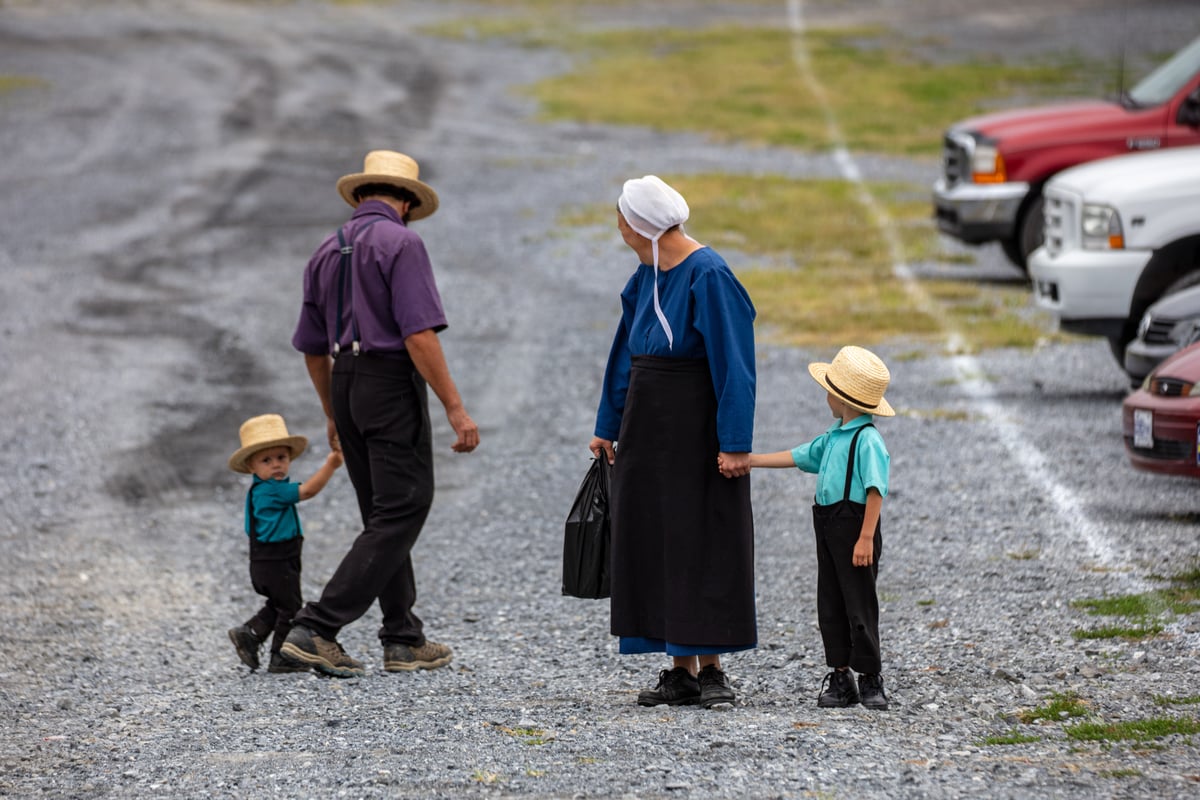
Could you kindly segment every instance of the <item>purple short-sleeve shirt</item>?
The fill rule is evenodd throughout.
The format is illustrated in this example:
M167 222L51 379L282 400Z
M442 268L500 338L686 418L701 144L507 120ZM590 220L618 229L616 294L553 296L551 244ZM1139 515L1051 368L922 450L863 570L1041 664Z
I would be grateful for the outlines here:
M425 330L439 331L448 327L427 251L421 238L404 224L395 210L382 201L368 200L360 204L343 230L348 244L352 244L350 291L344 295L339 341L342 348L349 348L357 324L361 350L380 354L404 352L404 339ZM297 350L312 356L331 353L339 329L337 317L340 247L336 231L324 240L309 261L303 278L303 303L292 343Z

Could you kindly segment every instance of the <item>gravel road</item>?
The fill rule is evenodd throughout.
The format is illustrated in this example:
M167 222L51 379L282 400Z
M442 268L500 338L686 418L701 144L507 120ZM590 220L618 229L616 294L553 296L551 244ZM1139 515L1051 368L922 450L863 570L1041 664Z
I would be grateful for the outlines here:
M612 228L565 229L556 222L565 207L613 202L627 176L712 170L835 176L834 159L637 130L532 122L533 104L511 88L570 67L569 55L490 41L444 41L418 35L418 26L479 10L465 3L229 3L204 1L0 2L0 75L36 76L35 86L0 95L0 412L0 710L0 795L18 797L670 797L1194 797L1200 790L1200 753L1192 736L1096 744L1068 738L1069 719L1024 725L1020 713L1074 692L1096 722L1196 717L1195 706L1156 703L1156 697L1195 697L1200 680L1200 620L1166 616L1164 633L1146 641L1078 640L1071 633L1103 624L1072 601L1145 591L1198 560L1196 484L1133 472L1122 452L1119 409L1126 383L1101 340L953 358L898 342L877 349L894 367L889 399L903 413L881 424L894 458L880 582L884 660L892 711L817 710L814 697L825 670L815 621L809 475L755 473L760 648L726 660L740 703L728 711L642 709L633 702L663 664L652 656L618 657L603 602L562 598L558 589L562 521L587 464L592 418L621 286L634 265ZM347 214L332 185L375 146L414 154L443 205L420 229L433 255L451 324L442 342L484 442L471 456L452 455L449 425L435 416L439 496L415 555L428 633L456 648L453 666L424 675L382 672L377 609L341 633L342 644L369 667L361 680L249 673L235 658L224 632L254 609L240 524L244 482L224 467L243 418L273 410L320 445L323 422L299 357L288 344L299 301L299 273L313 246ZM974 0L797 3L810 24L874 21L958 50L1070 47L1162 53L1192 38L1200 16L1192 1L991 3ZM835 353L836 343L813 351L762 345L756 447L780 450L825 429L828 412L804 365ZM355 498L343 476L305 506L305 596L316 596L357 530ZM658 4L630 14L630 25L754 16L759 23L786 25L784 2L771 6ZM937 164L862 157L864 175L932 182ZM1015 278L990 249L963 277ZM1033 742L985 744L1015 730Z

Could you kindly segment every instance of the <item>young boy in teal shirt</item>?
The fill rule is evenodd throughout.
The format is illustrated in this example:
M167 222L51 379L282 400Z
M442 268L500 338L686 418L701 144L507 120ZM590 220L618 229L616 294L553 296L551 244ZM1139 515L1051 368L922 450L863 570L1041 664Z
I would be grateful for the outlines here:
M887 368L875 353L850 345L841 349L831 363L811 363L808 372L828 391L827 402L837 422L822 435L791 450L750 456L750 467L793 467L819 475L813 512L818 564L818 617L827 663L832 669L823 682L817 705L824 708L847 707L861 702L867 709L886 710L889 704L883 687L878 628L878 603L875 584L882 545L880 518L883 498L887 495L890 457L879 431L873 426L873 416L892 416L895 412L883 396L891 377ZM858 673L857 687L850 670Z

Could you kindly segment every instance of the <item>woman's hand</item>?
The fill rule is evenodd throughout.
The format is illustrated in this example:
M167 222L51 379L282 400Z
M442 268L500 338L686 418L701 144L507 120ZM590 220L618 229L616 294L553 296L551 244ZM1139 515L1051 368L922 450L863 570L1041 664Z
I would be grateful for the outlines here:
M600 458L603 452L611 466L615 461L615 453L612 441L595 436L589 445L589 449L595 458Z
M718 456L718 466L719 470L724 477L729 478L740 477L749 474L750 470L750 453L731 453L721 452Z

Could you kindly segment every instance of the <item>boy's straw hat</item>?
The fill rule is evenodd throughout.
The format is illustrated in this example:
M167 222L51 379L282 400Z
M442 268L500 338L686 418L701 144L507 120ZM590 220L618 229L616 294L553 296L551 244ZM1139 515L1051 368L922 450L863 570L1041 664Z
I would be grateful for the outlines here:
M354 191L364 185L381 183L399 187L408 190L419 198L421 204L409 211L409 219L414 221L432 215L439 206L438 196L433 188L419 180L419 167L415 160L402 153L386 150L374 150L365 155L363 172L345 175L337 181L336 188L343 199L353 207L357 207L359 202L354 199Z
M883 395L890 381L890 372L881 359L872 352L857 346L846 346L839 351L831 363L811 362L808 368L813 378L830 392L848 405L865 413L883 416L893 416L895 412Z
M283 418L277 414L267 414L251 418L241 425L239 433L242 447L229 458L228 465L234 472L245 473L251 472L246 463L256 452L273 447L284 446L289 448L293 459L299 457L306 449L308 442L306 437L298 435L289 435Z

